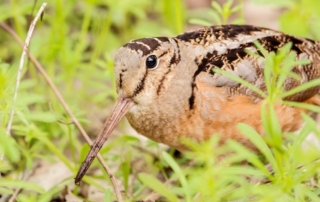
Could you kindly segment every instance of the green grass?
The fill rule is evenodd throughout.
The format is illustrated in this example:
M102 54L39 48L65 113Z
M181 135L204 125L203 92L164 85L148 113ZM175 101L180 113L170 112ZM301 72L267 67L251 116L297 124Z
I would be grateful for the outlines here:
M294 57L286 47L278 53L266 54L268 62L266 73L269 77L272 70L279 78L267 77L268 93L263 95L266 99L266 110L261 111L269 116L262 116L267 135L263 138L249 126L241 124L238 128L261 150L261 155L255 154L236 142L230 141L224 146L217 148L218 139L216 136L209 141L202 144L196 144L186 140L186 144L193 149L179 158L173 157L173 151L165 152L156 144L150 141L141 152L141 141L127 133L110 139L100 153L104 156L108 165L113 168L116 178L123 183L125 201L132 201L144 199L154 191L162 195L163 200L178 201L230 201L234 200L273 201L317 201L320 191L318 178L320 163L313 160L319 157L318 148L302 148L302 144L310 132L314 132L319 138L319 132L314 121L306 115L302 115L307 123L298 135L282 134L272 106L276 102L286 96L319 84L318 80L284 93L281 84L286 76L296 76L288 74L292 64L304 63L307 61L294 61ZM102 122L107 114L107 108L112 105L116 97L113 72L113 55L120 46L132 39L146 37L164 35L171 36L182 32L186 29L188 22L206 24L225 24L234 15L234 23L244 23L242 4L234 5L231 0L222 5L212 2L212 8L203 12L195 12L187 9L184 1L174 0L155 1L143 0L96 1L92 0L80 1L47 0L48 4L42 21L38 21L29 50L42 64L67 101L73 112L93 138L101 128L97 122ZM82 139L66 113L45 81L31 62L26 62L17 101L14 106L16 112L12 130L12 136L5 136L5 130L11 109L13 105L12 100L18 64L22 50L9 34L0 28L0 154L5 153L5 160L0 162L0 196L10 195L17 189L24 190L17 195L17 201L48 201L59 196L66 186L70 186L72 193L80 197L81 188L73 187L73 175L56 184L48 191L25 179L22 173L35 171L38 161L61 162L75 175L89 147ZM274 5L285 9L279 19L282 31L301 36L320 40L320 14L318 0L285 1L281 4L274 0L261 2ZM43 1L37 1L34 9L34 1L5 0L0 3L0 20L14 29L24 41L31 19ZM103 192L105 201L117 200L111 186L101 186L101 180L110 183L107 174L103 173L84 177L84 182ZM318 107L300 104L300 107L320 111ZM98 161L94 161L91 167L103 170ZM222 161L218 161L221 154L233 152ZM291 141L284 144L283 136ZM298 103L284 102L290 106ZM284 60L289 65L282 65ZM250 162L244 165L244 161Z

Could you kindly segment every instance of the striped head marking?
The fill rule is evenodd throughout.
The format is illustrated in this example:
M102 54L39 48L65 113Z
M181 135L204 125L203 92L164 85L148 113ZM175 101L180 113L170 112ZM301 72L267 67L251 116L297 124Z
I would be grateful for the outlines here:
M165 86L165 80L169 78L171 69L180 61L180 57L178 47L176 41L173 39L165 37L158 37L156 38L145 38L131 41L120 48L115 57L115 68L117 92L125 97L132 99L136 104L151 103L157 95L159 95Z

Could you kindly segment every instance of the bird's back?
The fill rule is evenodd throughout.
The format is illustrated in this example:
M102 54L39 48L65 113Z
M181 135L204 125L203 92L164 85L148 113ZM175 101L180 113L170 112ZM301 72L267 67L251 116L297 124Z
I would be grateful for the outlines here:
M253 84L266 93L266 87L263 74L265 63L265 56L256 46L256 42L260 43L263 48L268 52L276 52L287 43L291 43L291 52L295 52L297 60L310 60L309 64L292 67L292 72L296 73L301 79L297 80L288 76L283 88L287 91L316 78L320 77L320 43L309 39L295 37L284 33L265 28L247 25L225 25L223 26L213 26L182 34L176 37L182 46L187 49L193 54L194 60L198 68L195 72L193 77L195 82L196 78L215 87L222 87L227 88L231 95L236 94L240 94L250 96L259 97L259 95L231 79L220 75L214 72L214 68L225 70ZM319 88L318 86L285 98L286 100L299 101L307 100L318 92Z

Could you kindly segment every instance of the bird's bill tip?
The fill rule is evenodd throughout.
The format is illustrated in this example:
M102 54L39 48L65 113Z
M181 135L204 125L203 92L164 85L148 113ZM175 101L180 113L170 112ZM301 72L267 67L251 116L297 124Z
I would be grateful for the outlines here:
M109 136L116 126L120 121L126 114L133 105L134 103L131 99L120 95L117 100L111 112L104 125L102 130L97 138L93 144L92 143L91 149L87 155L86 158L79 169L77 174L75 178L75 184L79 184L81 180L90 166L94 159L97 155L99 151L108 138Z

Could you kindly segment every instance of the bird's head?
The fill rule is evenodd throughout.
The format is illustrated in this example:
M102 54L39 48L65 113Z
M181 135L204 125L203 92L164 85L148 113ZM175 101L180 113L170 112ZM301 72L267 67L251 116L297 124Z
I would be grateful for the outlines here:
M155 99L160 95L165 87L166 79L169 79L171 71L180 59L178 54L176 42L172 39L165 37L160 37L156 38L147 38L135 40L126 44L121 48L120 48L115 57L115 71L117 91L120 97L124 97L130 99L137 105L145 105L152 104Z
M114 107L104 125L103 129L96 140L93 144L75 179L75 183L79 183L95 157L117 124L130 109L141 106L147 106L153 103L170 85L167 85L168 81L175 79L170 73L180 61L179 49L175 40L167 37L158 37L156 38L145 38L131 41L120 48L115 57L115 73L118 98Z

